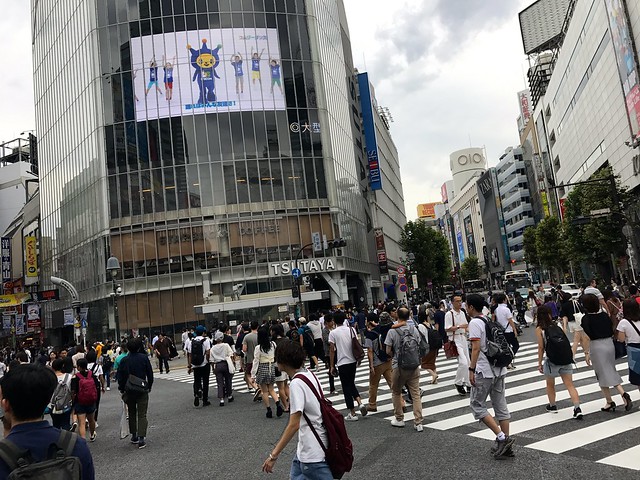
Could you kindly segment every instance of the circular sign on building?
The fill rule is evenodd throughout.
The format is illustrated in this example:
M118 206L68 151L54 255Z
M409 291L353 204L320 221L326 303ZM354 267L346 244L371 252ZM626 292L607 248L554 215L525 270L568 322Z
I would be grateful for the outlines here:
M401 292L405 293L406 291L407 293L408 288L406 284L401 284L399 288Z
M299 268L296 268L292 269L292 276L297 279L298 278L301 276L301 270Z
M401 266L397 268L397 271L398 275L403 275L407 272L406 271L405 267Z

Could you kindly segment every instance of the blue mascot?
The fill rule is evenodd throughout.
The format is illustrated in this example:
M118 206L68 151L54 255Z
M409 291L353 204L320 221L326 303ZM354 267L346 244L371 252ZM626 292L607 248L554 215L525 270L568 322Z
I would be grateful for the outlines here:
M197 83L200 93L198 104L208 103L216 101L215 88L215 82L214 77L220 79L219 75L217 74L216 69L220 62L218 52L222 46L220 43L213 51L207 47L207 39L202 39L202 46L200 50L195 50L188 43L187 48L191 53L191 64L195 71L193 76L192 81Z

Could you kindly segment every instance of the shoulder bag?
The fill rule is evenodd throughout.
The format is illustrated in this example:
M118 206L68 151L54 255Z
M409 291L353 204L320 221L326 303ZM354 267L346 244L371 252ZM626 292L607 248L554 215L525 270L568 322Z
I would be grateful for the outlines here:
M149 386L147 381L136 376L131 374L128 375L127 381L125 385L125 391L128 393L140 394L141 393L149 393Z
M455 336L455 329L453 332L452 339L445 342L444 347L445 357L448 359L453 358L457 358L459 355L455 342L453 339ZM455 324L455 320L452 310L451 312L452 324L453 327ZM446 320L445 322L445 329L446 327Z
M573 316L574 316L575 323L577 326L581 326L582 320L584 316L584 313L582 312L580 307L576 300L572 301L574 312Z
M365 356L364 350L358 338L355 334L353 328L348 327L350 331L352 344L352 351L353 355L359 364Z

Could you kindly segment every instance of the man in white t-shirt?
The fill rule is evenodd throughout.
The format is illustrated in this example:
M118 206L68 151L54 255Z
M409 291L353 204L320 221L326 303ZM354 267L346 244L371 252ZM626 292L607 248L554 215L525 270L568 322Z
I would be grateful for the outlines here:
M496 322L500 324L505 330L504 336L511 346L513 351L514 357L519 349L519 343L517 337L517 328L513 319L513 314L507 304L507 296L503 293L497 293L492 297L497 305L496 309L494 313ZM511 369L515 368L513 363L507 368Z
M276 361L279 369L292 379L289 388L290 414L288 424L276 445L263 464L262 471L272 474L277 458L298 431L298 439L297 446L290 471L290 477L295 479L308 478L323 480L333 479L330 468L326 462L325 453L316 436L320 438L326 448L328 448L328 437L323 423L321 410L318 396L323 396L322 387L316 376L304 367L306 354L299 342L281 342L276 351ZM310 385L306 383L304 379L308 381Z
M472 318L469 324L469 337L472 347L469 370L469 378L472 385L470 406L475 419L481 421L496 434L496 442L491 452L495 459L513 456L513 449L514 439L509 436L509 429L510 415L506 401L505 380L507 372L506 368L492 367L485 354L487 347L486 324L481 314L487 302L479 295L470 293L467 298L468 313ZM487 408L487 400L490 396L495 417L490 414Z
M196 328L196 337L187 343L186 347L188 366L188 374L193 372L194 378L193 390L194 392L194 406L199 406L201 397L203 401L203 406L210 406L208 398L210 373L211 370L209 361L210 357L211 343L209 339L204 337L205 327L199 324Z
M597 282L595 278L592 278L588 286L584 289L583 294L591 294L595 295L598 299L602 309L610 315L608 307L603 295L597 287Z
M456 294L452 299L453 309L446 313L444 322L445 330L448 334L448 340L455 343L458 353L458 366L454 383L459 395L465 396L468 392L465 387L470 391L471 386L469 382L468 367L469 369L469 352L466 334L468 323L465 311L461 309L462 303L462 297Z
M356 401L363 416L367 414L366 406L362 404L359 392L355 384L355 379L358 362L353 354L352 339L358 338L354 330L350 327L348 322L345 321L346 317L344 312L339 311L334 314L334 319L337 327L329 333L329 337L330 375L334 376L339 374L346 405L350 413L345 418L346 421L357 421L358 419L355 408L354 401ZM337 366L337 373L334 371Z

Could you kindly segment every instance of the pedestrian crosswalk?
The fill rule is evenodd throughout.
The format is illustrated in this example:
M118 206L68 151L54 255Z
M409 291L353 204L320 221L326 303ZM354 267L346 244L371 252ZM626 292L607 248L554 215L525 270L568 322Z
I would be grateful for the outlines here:
M628 385L628 370L626 359L619 360L616 367L622 377L623 384L636 405L631 411L625 413L623 400L611 389L618 407L615 413L600 412L605 403L593 369L587 366L582 351L577 354L573 380L580 397L584 418L581 422L573 419L573 408L567 390L557 378L556 385L558 413L547 413L544 407L548 402L545 377L537 370L537 343L522 342L516 360L516 369L508 373L506 380L506 395L511 415L510 434L516 438L518 446L535 450L588 458L601 463L640 471L640 446L636 445L640 434L640 393L637 388ZM492 432L474 420L469 407L469 397L460 397L454 386L457 364L457 359L445 359L441 353L437 360L438 384L431 385L431 374L421 370L420 386L423 391L423 425L428 429L456 432L476 438L491 440L495 437ZM383 378L378 389L377 412L370 412L369 416L390 420L394 418L390 389ZM369 376L368 366L365 361L356 371L356 384L364 402L368 398ZM191 384L194 378L186 370L174 371L157 378ZM238 393L249 392L240 372L233 377L233 389ZM328 371L324 368L317 374L325 393L329 391ZM336 409L345 411L346 407L342 394L330 396ZM411 422L413 415L410 406L405 411L405 421ZM341 391L340 381L335 378L336 390ZM211 387L215 389L215 376L211 375Z

